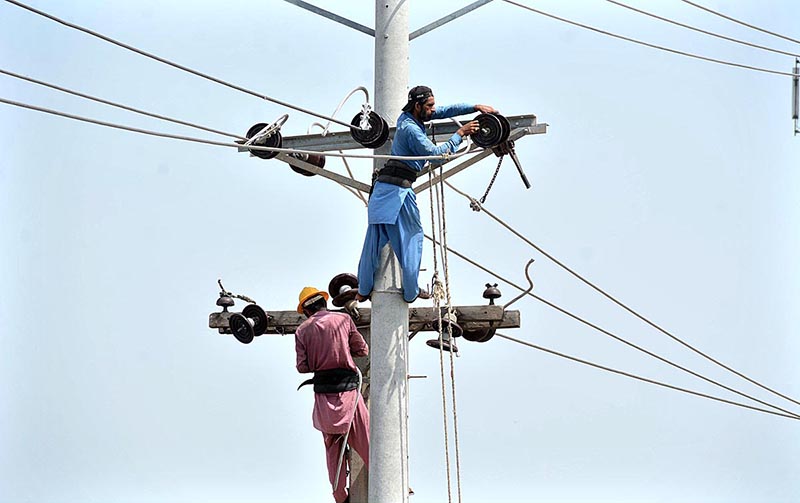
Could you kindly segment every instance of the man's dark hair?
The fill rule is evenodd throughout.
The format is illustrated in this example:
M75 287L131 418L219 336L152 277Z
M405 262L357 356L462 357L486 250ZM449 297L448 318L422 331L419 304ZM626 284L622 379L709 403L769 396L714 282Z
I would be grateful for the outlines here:
M313 314L323 309L327 309L327 302L322 295L317 295L318 298L308 305L303 305L303 309L309 313L309 314Z
M430 97L434 95L430 87L424 86L416 86L409 91L408 96L408 100L407 104L403 107L403 111L407 112L411 112L413 110L416 103L423 103Z

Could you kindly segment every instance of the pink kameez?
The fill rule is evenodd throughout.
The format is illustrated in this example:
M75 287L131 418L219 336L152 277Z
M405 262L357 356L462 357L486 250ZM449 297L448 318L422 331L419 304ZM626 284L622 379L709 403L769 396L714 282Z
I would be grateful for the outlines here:
M357 370L353 356L366 356L369 348L348 314L325 311L319 311L301 324L296 331L297 370L302 373L306 373L338 368ZM315 393L315 402L312 414L313 426L323 433L330 481L334 487L341 441L350 426L348 443L362 458L367 469L369 465L369 414L358 389L339 393ZM345 486L346 470L342 467L337 488L333 495L336 502L340 503L348 497ZM359 401L353 413L357 396Z

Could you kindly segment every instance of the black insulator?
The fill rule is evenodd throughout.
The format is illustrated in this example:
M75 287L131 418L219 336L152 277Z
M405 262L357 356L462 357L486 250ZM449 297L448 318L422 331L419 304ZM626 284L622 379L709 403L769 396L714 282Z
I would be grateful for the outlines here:
M261 142L257 146L262 146L276 148L282 148L282 137L279 131L274 131ZM255 156L264 159L271 159L277 156L279 152L251 149L250 152ZM256 135L266 127L270 125L266 123L258 123L251 127L248 131L245 136L249 139Z
M501 291L497 288L498 284L493 284L487 283L485 291L483 293L483 298L488 299L490 304L490 305L494 305L494 300L501 297Z
M385 119L375 112L371 111L368 118L368 129L356 129L360 128L362 113L358 113L351 121L351 125L356 126L356 128L351 128L350 132L354 140L366 148L373 149L381 147L385 143L388 138L389 132L389 126Z

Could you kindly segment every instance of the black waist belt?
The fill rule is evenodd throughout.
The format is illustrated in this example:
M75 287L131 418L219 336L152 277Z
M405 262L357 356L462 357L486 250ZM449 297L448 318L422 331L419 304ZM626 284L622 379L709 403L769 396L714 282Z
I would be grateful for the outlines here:
M397 185L406 188L410 188L417 177L418 172L403 162L391 159L378 171L377 181Z
M313 378L305 381L298 386L298 390L302 387L309 384L314 384L314 393L335 393L353 390L357 388L359 383L359 377L357 372L349 369L335 368L337 369L322 370L315 372Z

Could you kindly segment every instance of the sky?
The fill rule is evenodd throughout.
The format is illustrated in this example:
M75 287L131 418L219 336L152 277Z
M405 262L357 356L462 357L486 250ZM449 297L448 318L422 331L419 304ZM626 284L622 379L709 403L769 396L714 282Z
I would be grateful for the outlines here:
M299 176L279 161L259 159L229 148L145 136L0 104L0 419L0 503L314 502L331 500L321 436L311 425L312 398L295 369L293 337L265 336L246 346L207 327L222 281L227 290L251 297L267 310L292 310L303 286L325 287L336 273L355 272L366 226L365 204L329 179ZM487 103L508 115L535 114L548 133L521 138L516 150L533 187L527 191L506 159L484 206L538 246L675 335L738 371L798 401L799 397L800 243L800 137L793 135L790 77L725 66L648 48L569 25L497 0L410 43L409 83L432 86L438 103ZM463 502L787 502L800 500L800 422L682 393L592 368L496 337L484 345L460 340L456 374L461 490ZM358 85L373 91L373 39L282 1L29 1L37 8L194 69L316 112L330 115L344 96ZM3 2L0 6L0 68L117 102L240 135L254 125L290 113L282 135L301 135L319 119L248 95L153 61ZM524 265L532 257L535 294L635 344L747 394L800 414L800 406L769 393L711 363L626 313L447 189L448 244L497 274L524 285ZM616 369L738 402L756 404L641 353L529 297L516 303L523 325L505 334ZM520 0L529 6L612 32L689 53L790 73L795 58L733 44L643 16L601 0ZM447 501L439 353L423 344L427 334L410 342L409 373L428 377L410 382L410 477L415 503ZM218 141L226 138L126 112L0 75L0 97L120 124ZM800 45L749 29L675 0L630 3L678 21L784 51L800 53ZM754 25L798 39L799 3L702 0L702 4ZM506 303L517 290L452 255L449 266L454 304L480 306L485 282L498 283ZM493 156L450 179L473 198L482 195L497 164ZM409 2L411 32L465 5L465 1ZM374 2L314 2L366 26L374 26ZM433 272L432 249L426 241L420 282L429 282ZM356 179L369 181L371 162L351 160ZM428 192L418 196L424 227L430 229ZM360 95L348 101L339 116L349 118L360 109ZM325 168L344 174L342 160L330 158ZM451 445L453 501L457 485Z

